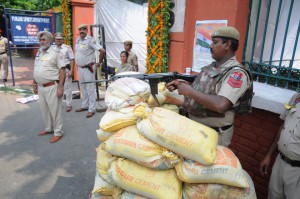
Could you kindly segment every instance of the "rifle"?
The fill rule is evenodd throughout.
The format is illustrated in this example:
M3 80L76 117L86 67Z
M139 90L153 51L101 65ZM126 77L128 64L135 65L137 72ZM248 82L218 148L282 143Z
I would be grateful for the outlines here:
M191 83L196 79L197 74L188 75L184 74L180 74L177 72L170 72L166 73L162 73L144 74L117 74L113 76L109 79L83 82L81 84L93 83L104 82L109 82L114 81L121 78L128 77L135 78L148 81L150 86L151 94L157 103L158 105L159 103L157 97L156 99L156 94L158 94L158 83L163 82L169 83L170 82L176 79L181 79Z

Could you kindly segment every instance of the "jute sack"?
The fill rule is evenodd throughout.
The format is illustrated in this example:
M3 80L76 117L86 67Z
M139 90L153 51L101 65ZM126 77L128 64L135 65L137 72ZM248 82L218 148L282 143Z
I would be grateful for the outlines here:
M210 165L214 163L216 156L216 148L218 140L218 133L214 130L206 126L182 116L172 111L158 107L151 109L144 104L138 104L134 110L134 114L142 119L137 124L140 133L148 139L186 158L191 159L206 165Z
M177 113L179 113L179 107L177 105L171 104L164 104L160 106L162 108L173 111Z
M113 199L113 197L111 196L107 196L95 193L93 193L90 195L90 199Z
M110 184L100 177L100 176L96 170L96 172L94 186L92 193L93 194L95 193L103 195L113 196L113 198L115 198L120 197L123 190L111 184Z
M134 115L133 110L134 110L134 106L130 106L130 107L123 108L118 110L110 110L106 111L106 112L101 119L99 125L102 131L107 132L115 132L125 127L130 126L136 124L138 117Z
M159 170L166 170L174 167L173 163L179 162L178 156L166 149L148 140L139 133L136 124L132 126L126 127L118 131L114 134L106 141L102 145L104 150L110 154L120 157L123 157L135 162L146 167L147 167Z
M234 187L226 185L218 184L198 184L194 183L192 184L188 183L184 183L183 190L183 199L205 198L212 198L233 199L256 199L255 187L251 178L245 170L244 174L246 177L250 186L249 188L242 188Z
M99 174L102 178L103 179L107 182L111 184L113 184L113 182L108 173L108 169L109 169L112 163L112 162L117 160L117 157L113 156L102 149L103 147L103 142L96 150L97 154L96 163L96 167Z
M125 77L117 80L111 83L108 87L105 93L105 102L107 106L111 109L118 110L118 109L134 105L140 102L145 102L149 97L151 93L149 84L144 81L134 78Z
M102 142L106 141L112 134L113 136L113 132L105 132L101 129L97 129L99 130L96 130L97 136L99 141Z
M151 198L164 199L182 199L182 183L177 177L174 169L163 171L150 169L142 166L129 160L119 158L118 160L113 162L109 170L109 174L112 178L114 183L121 188L129 192L141 195L147 197Z
M150 198L139 195L138 194L130 193L126 191L125 190L122 194L120 199L150 199Z
M194 161L190 160L184 160L179 163L175 166L176 172L180 180L184 182L191 183L215 183L227 185L237 187L244 188L249 187L248 181L245 176L241 165L238 159L231 150L227 148L222 146L217 146L217 154L216 163L210 166L204 165Z

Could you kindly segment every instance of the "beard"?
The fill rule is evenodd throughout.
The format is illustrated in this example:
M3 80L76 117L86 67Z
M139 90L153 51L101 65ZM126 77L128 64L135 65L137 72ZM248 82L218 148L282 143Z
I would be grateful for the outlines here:
M45 44L40 46L42 50L46 50L52 45L49 43Z

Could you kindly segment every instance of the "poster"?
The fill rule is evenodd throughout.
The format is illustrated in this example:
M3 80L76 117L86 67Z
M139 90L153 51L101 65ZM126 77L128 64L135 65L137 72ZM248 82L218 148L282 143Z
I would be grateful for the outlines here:
M12 41L14 45L23 45L34 44L38 44L37 37L37 33L40 31L49 30L47 31L52 32L52 21L51 17L44 16L26 15L11 14L10 16L10 20L12 37Z
M193 62L192 71L196 72L200 72L201 68L205 66L210 64L210 63L215 60L211 57L210 49L210 45L212 42L211 34L215 31L215 29L221 26L227 26L227 20L207 20L203 21L196 21L195 32L194 44L193 51Z

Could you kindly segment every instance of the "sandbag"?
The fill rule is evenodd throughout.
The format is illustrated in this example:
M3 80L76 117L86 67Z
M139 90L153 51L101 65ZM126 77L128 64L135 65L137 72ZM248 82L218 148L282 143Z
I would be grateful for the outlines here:
M102 142L106 141L113 133L114 132L105 132L101 129L97 129L99 130L96 130L97 136L99 141Z
M123 190L111 184L110 184L101 178L97 171L96 172L94 186L92 193L92 194L96 193L101 195L105 195L112 196L115 198L119 197L123 191Z
M128 107L117 110L110 110L106 111L106 112L101 119L99 125L102 131L107 132L115 132L125 127L130 126L136 124L138 117L134 115L133 110L134 110L134 106L130 106L132 107Z
M138 194L130 193L126 191L125 190L122 194L120 199L150 199L150 198L139 195Z
M171 104L164 104L160 106L162 108L173 111L177 113L179 113L179 107L177 105Z
M149 84L144 81L134 78L125 77L117 80L111 83L108 87L105 93L105 102L106 104L110 109L117 110L125 107L132 106L140 102L144 102L149 98L150 94L151 93Z
M135 162L146 167L161 170L166 170L174 167L173 163L175 163L179 161L178 157L173 153L166 149L150 141L141 135L138 131L136 124L132 126L126 127L118 131L114 134L106 141L102 145L104 150L110 154L120 157L123 157Z
M257 197L256 198L255 188L252 180L248 173L244 170L244 174L246 177L250 186L249 188L239 188L226 185L218 184L198 184L194 183L192 184L188 183L184 183L183 188L183 199L205 198L211 198L234 199L256 199Z
M147 197L151 198L164 199L182 199L182 183L177 177L174 169L163 171L150 169L142 166L129 160L119 158L118 160L113 162L109 170L109 174L112 178L115 184L125 190L129 192L141 195Z
M175 166L176 172L180 180L184 182L191 183L215 183L227 185L237 187L244 188L249 187L248 181L245 176L241 165L238 159L233 152L229 149L223 146L217 146L217 154L216 163L210 166L204 165L194 161L190 160L186 160L182 161Z
M89 198L90 199L113 199L113 197L111 196L107 196L95 193L92 193Z
M138 104L134 110L135 115L141 118L141 120L137 122L137 126L141 134L148 139L184 157L201 163L205 165L210 165L214 163L216 156L216 148L218 140L218 134L215 130L208 127L199 123L182 116L172 111L162 108L158 107L151 109L145 104Z
M166 103L175 105L180 106L182 105L184 101L184 97L183 95L179 95L177 90L171 92L167 89L166 84L165 82L160 82L158 85L158 94L156 94L156 96L159 102L159 104L158 105L156 101L151 94L149 98L147 101L150 107L157 107L162 105Z
M111 184L113 184L113 182L110 176L109 175L108 170L110 167L112 163L112 162L117 160L117 157L113 156L102 149L103 147L103 143L96 149L97 155L96 162L96 166L98 173L101 177L103 179L107 182Z

